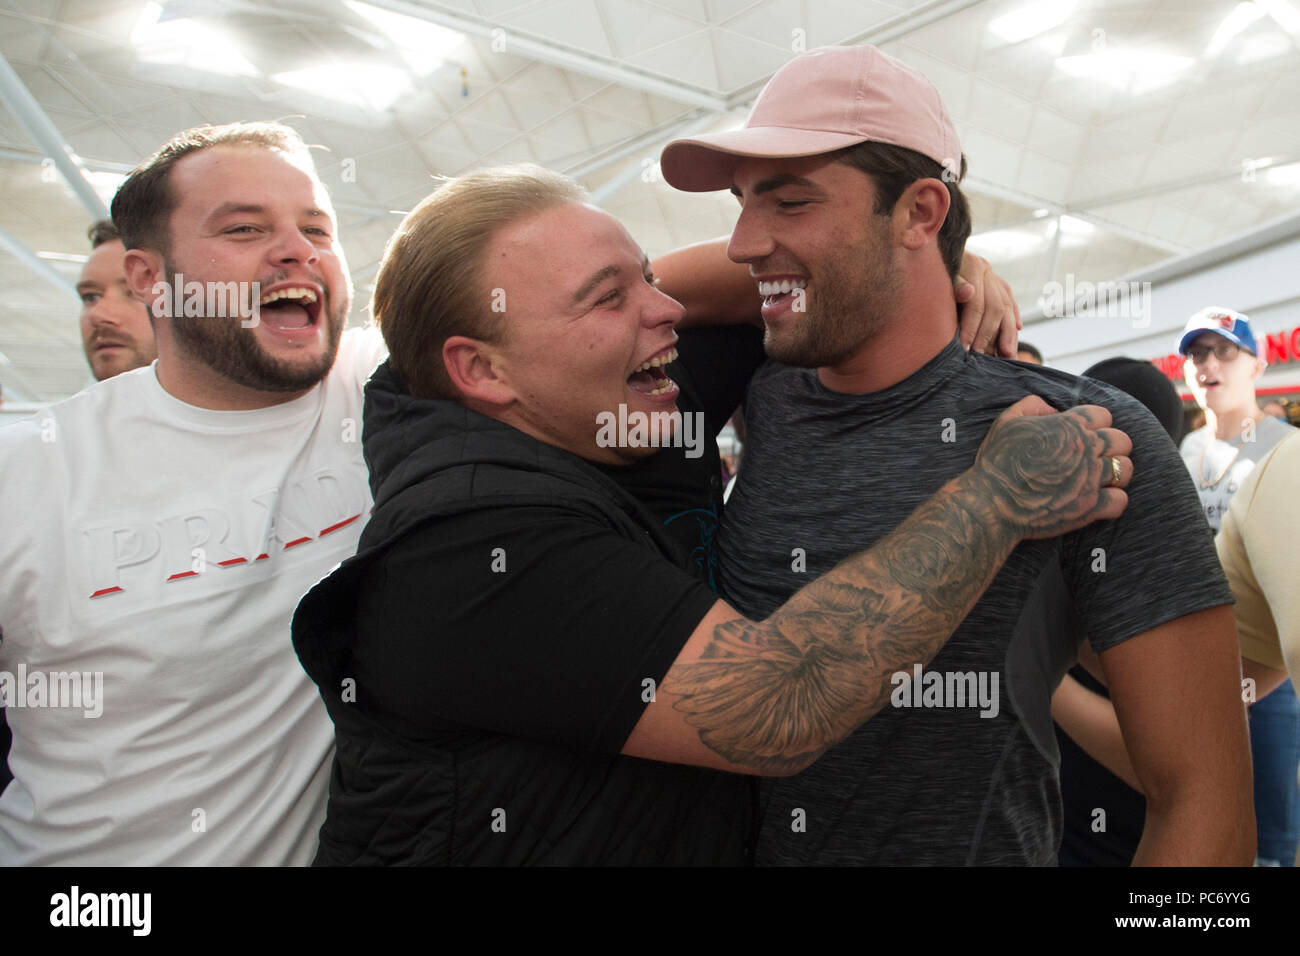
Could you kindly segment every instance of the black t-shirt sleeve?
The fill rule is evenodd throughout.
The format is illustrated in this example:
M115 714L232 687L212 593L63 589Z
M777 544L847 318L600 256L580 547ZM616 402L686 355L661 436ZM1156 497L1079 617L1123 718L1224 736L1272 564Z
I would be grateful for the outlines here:
M618 753L647 705L649 681L656 687L716 598L707 587L645 545L624 538L597 521L559 506L485 510L434 522L407 535L376 561L358 597L358 628L353 656L358 701L395 718L416 738L469 729L506 734L579 749Z
M1148 410L1126 394L1102 384L1081 380L1081 402L1102 405L1111 411L1114 425L1131 436L1135 471L1127 490L1129 505L1117 520L1096 522L1065 537L1062 552L1063 569L1093 649L1100 652L1169 621L1208 608L1233 603L1233 597L1222 570L1190 476L1168 434Z

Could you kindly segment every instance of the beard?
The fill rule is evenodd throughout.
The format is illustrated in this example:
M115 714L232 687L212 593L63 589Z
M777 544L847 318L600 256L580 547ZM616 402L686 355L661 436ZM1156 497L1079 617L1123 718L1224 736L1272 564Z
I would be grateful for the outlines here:
M835 366L847 360L882 330L893 317L902 291L902 276L896 262L889 231L889 216L871 216L862 244L845 250L844 254L829 262L811 281L803 318L786 319L790 327L778 335L769 327L765 328L764 347L769 357L787 365L810 368Z
M124 372L150 365L156 357L156 350L145 347L135 339L121 343L128 351L127 356L107 362L98 361L95 356L95 342L88 343L83 349L87 362L96 381L104 381Z
M318 321L325 323L326 333L325 347L318 358L295 362L279 359L264 351L251 328L244 328L237 317L171 318L171 331L178 348L190 358L202 363L224 378L243 387L264 392L295 392L304 391L318 384L330 370L335 359L348 304L346 300L335 305L324 281L313 276L323 293ZM176 288L177 275L169 263L163 262L169 288ZM245 303L250 312L255 303Z

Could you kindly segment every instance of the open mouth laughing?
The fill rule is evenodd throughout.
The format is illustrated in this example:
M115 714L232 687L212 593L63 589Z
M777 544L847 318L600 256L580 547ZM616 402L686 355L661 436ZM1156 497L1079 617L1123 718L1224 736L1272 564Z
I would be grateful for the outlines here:
M260 321L276 331L291 332L311 328L318 324L321 307L321 294L318 287L304 284L282 284L263 292L258 304Z
M647 396L664 396L677 390L678 386L664 371L664 367L677 359L678 355L675 346L670 346L639 364L627 378L628 386L634 391Z

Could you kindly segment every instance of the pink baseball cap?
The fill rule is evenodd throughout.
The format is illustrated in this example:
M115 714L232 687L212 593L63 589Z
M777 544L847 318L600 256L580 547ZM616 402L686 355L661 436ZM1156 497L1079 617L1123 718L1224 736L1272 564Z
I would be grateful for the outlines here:
M936 89L921 73L872 46L826 46L801 54L781 68L763 88L743 129L672 141L663 151L660 166L665 180L680 190L698 192L728 189L741 157L787 158L820 155L870 140L912 149L951 169L960 170L961 149L955 129Z

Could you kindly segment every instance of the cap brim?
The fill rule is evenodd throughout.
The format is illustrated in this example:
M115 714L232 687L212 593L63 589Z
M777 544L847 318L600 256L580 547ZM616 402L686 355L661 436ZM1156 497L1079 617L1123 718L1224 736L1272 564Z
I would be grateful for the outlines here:
M832 152L866 141L869 137L853 134L774 127L753 127L739 130L672 141L662 152L660 162L661 174L669 184L683 191L700 192L730 189L735 169L744 158L795 158Z
M1229 331L1218 327L1211 328L1197 328L1186 332L1180 341L1178 350L1184 357L1191 342L1204 333L1218 334L1233 343L1254 353L1252 346Z

